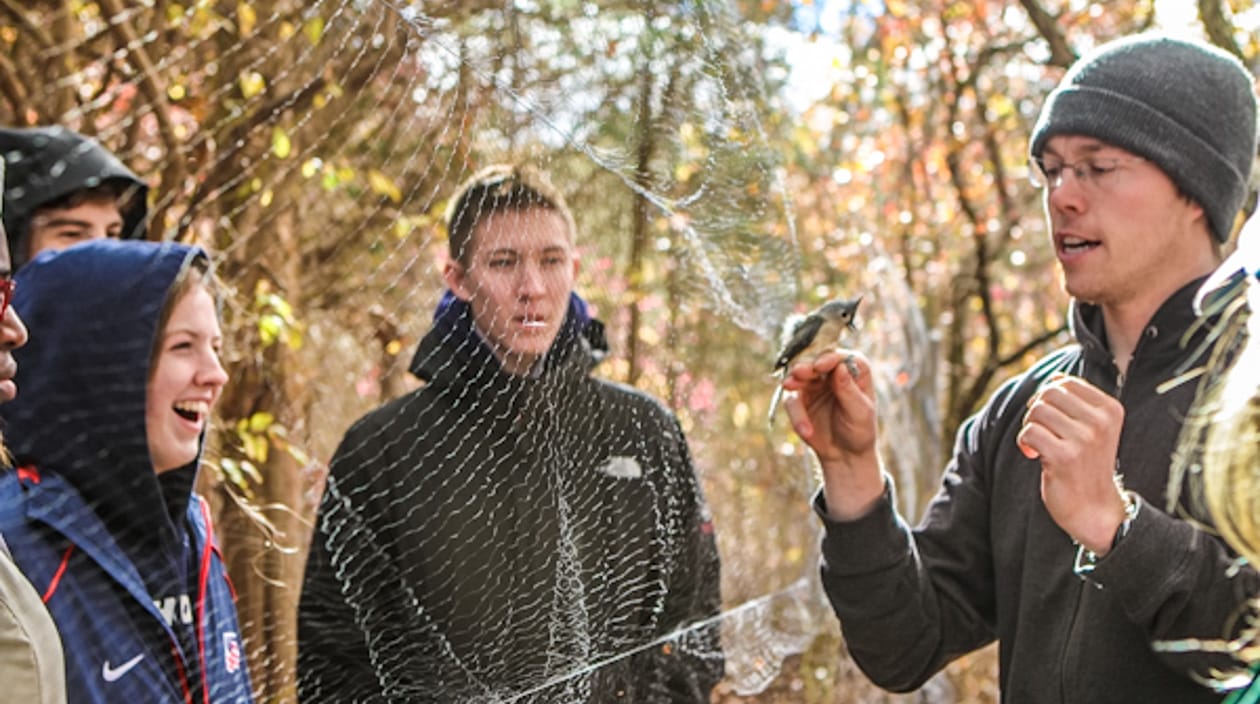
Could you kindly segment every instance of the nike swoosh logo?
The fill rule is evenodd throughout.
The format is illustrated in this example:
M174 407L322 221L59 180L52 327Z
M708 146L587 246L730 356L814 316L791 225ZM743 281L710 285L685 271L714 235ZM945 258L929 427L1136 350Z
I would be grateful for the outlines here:
M102 670L102 677L107 682L113 682L119 679L142 661L145 655L141 654L115 668L111 668L110 664L108 660L103 663Z

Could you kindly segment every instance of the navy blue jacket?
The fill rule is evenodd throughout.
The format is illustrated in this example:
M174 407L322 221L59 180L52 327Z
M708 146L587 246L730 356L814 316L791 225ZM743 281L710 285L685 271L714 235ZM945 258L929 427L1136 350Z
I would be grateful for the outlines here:
M31 343L17 351L19 397L0 408L18 470L0 471L0 529L17 563L44 599L59 629L65 652L70 702L252 702L232 591L217 549L205 503L191 492L199 461L158 475L153 471L145 430L146 385L159 316L169 289L183 267L204 252L182 245L139 242L98 241L39 256L19 272L14 305L30 329Z

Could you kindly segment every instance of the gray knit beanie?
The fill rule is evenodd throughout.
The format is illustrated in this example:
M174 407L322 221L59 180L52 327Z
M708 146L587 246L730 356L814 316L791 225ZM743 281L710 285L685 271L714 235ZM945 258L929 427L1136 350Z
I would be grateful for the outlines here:
M1030 146L1031 156L1039 158L1052 135L1076 135L1092 137L1146 158L1161 168L1182 192L1204 208L1213 236L1225 243L1246 196L1248 180L1257 151L1257 107L1253 77L1234 56L1209 45L1158 35L1144 34L1107 43L1076 62L1049 97L1034 128Z

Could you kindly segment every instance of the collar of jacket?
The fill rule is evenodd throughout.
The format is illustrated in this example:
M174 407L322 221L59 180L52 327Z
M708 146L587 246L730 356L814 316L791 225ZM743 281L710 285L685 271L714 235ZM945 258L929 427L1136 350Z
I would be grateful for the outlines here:
M450 383L462 379L476 379L478 383L498 387L511 387L532 380L546 380L575 373L583 375L601 359L608 349L603 334L603 325L589 316L585 302L575 294L571 295L564 322L544 360L541 372L525 377L507 374L486 342L473 326L471 308L468 303L455 297L447 291L438 305L433 325L421 340L409 368L413 375L430 384Z
M1146 325L1133 356L1134 362L1140 358L1143 362L1191 356L1187 366L1200 357L1199 351L1208 338L1210 325L1200 323L1194 309L1195 296L1206 276L1186 284L1163 302ZM1082 347L1084 356L1090 363L1114 367L1114 359L1107 342L1102 310L1099 306L1072 300L1070 314L1070 330Z

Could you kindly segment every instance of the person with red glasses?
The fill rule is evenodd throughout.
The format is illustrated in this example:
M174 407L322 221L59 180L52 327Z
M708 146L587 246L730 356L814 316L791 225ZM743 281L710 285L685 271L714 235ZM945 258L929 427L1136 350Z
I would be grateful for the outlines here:
M54 623L38 593L14 562L3 533L0 531L0 682L4 683L3 697L8 701L29 702L33 704L61 704L66 701L64 659L61 642ZM27 343L28 334L23 322L11 304L15 287L13 282L7 238L0 239L0 402L12 401L18 391L14 379L18 368L12 352ZM0 455L7 463L8 453L0 437ZM0 190L4 178L0 174Z

